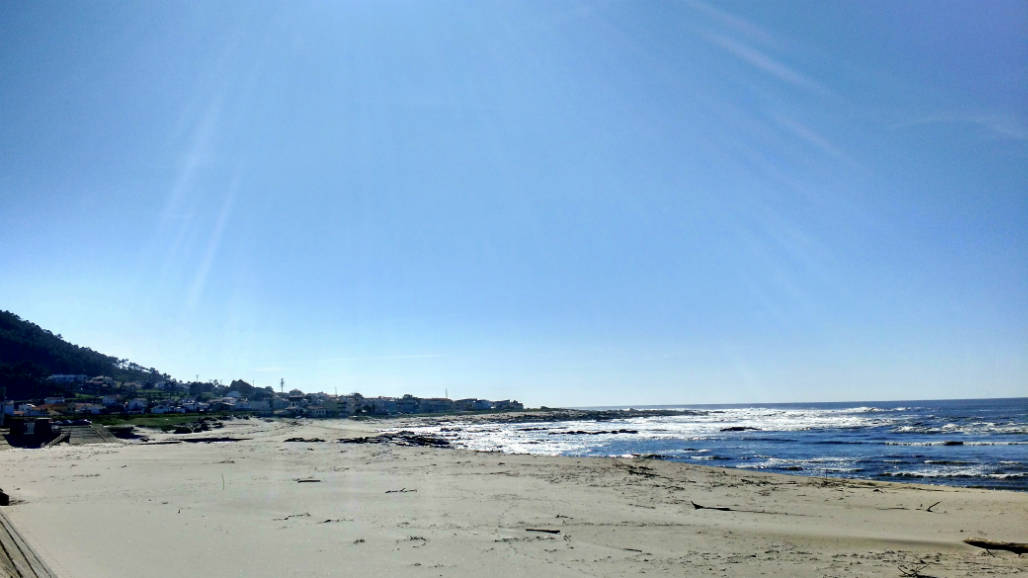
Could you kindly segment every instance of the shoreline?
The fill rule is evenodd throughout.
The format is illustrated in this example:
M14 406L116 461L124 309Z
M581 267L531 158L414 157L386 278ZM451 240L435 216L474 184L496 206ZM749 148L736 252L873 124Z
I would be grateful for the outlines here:
M655 460L522 455L380 443L343 445L334 440L376 435L380 429L403 427L405 419L338 422L240 420L227 423L217 434L241 442L109 444L0 452L0 484L18 501L3 510L58 576L129 576L137 573L278 576L375 572L385 575L478 576L484 567L495 575L612 576L632 574L753 576L761 573L804 576L895 575L898 567L926 562L923 573L940 576L990 572L1013 575L1028 570L1028 559L1004 552L989 556L961 541L975 536L998 541L1023 541L1028 517L1028 496L1021 492L776 474ZM156 434L156 443L206 436L201 434Z

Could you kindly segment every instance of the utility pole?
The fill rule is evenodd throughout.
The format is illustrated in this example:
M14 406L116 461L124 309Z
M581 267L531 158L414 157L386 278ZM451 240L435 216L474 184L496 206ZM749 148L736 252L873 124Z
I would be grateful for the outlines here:
M284 393L284 378L280 378L280 393Z

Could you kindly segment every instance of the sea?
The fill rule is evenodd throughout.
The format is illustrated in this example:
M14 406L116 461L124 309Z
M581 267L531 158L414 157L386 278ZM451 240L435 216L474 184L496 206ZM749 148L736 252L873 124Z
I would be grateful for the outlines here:
M568 456L634 456L760 471L813 476L854 478L1023 491L1028 489L1028 398L928 400L860 402L642 406L631 409L682 410L682 415L630 417L626 419L513 423L453 422L412 429L448 439L453 446L476 450ZM581 409L630 409L606 407Z

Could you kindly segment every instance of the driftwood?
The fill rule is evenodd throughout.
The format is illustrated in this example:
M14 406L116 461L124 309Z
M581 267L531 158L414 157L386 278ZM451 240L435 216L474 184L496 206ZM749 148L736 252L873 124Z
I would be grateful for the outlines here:
M970 545L988 550L1004 550L1016 553L1019 555L1028 553L1028 543L1005 542L995 541L979 538L970 538L963 541Z
M298 483L314 483L321 482L321 480L319 479L307 478L306 479L302 478L303 479L296 479L297 484Z
M695 510L705 509L723 511L733 511L730 507L711 506L703 506L696 503L692 501L690 501Z
M704 506L696 503L690 500L690 502L696 511L704 509L720 511L774 515L799 516L808 516L808 514L797 513L793 512L783 512L760 510L738 509L721 506ZM639 506L642 507L650 507L648 506Z
M404 493L417 492L417 489L412 489L402 488L398 490L389 490L385 491L386 494L395 493Z
M907 578L934 578L921 572L928 566L928 563L921 561L917 563L909 566L902 566L904 565L897 566L901 576Z
M536 532L554 534L560 534L561 530L557 529L531 528L524 529L529 532Z

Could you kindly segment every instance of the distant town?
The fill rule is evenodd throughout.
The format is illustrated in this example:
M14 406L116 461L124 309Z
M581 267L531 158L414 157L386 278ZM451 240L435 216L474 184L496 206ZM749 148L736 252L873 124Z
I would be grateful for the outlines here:
M242 380L236 380L227 385L214 382L182 382L170 379L147 382L119 382L108 376L90 376L82 374L55 374L46 378L48 384L66 393L34 399L4 400L2 414L8 417L47 417L56 419L89 415L183 414L190 413L241 412L260 416L332 418L485 411L507 411L523 409L523 403L513 400L422 398L408 394L401 397L366 397L358 393L339 395L323 393L305 393L297 389L286 391L282 383L278 392L270 387L256 387Z

